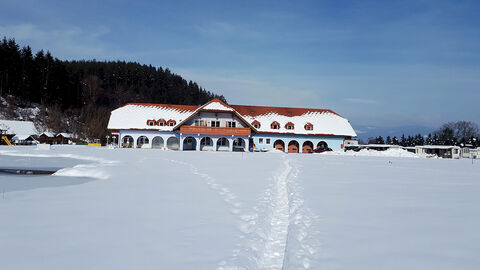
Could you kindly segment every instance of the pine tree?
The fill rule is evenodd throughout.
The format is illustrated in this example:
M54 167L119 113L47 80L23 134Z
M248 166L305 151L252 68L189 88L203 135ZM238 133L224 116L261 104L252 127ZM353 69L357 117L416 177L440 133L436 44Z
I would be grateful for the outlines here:
M376 144L385 144L384 140L382 136L379 136L376 140Z
M401 139L399 145L402 146L406 146L407 142L406 141L405 135L403 134L402 133Z
M387 136L386 139L385 143L389 145L393 144L392 143L391 137L389 136Z

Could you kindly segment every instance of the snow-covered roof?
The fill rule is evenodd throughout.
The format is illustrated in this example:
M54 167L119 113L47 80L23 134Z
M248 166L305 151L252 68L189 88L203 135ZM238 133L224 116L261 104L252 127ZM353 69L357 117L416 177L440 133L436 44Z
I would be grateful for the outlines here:
M15 135L13 138L12 136L12 140L19 140L17 141L25 140L32 136L33 135L23 134L19 134Z
M33 122L29 121L4 120L0 120L0 129L2 130L6 130L6 134L11 134L18 135L16 134L27 135L37 135L38 133L37 129L35 127Z
M399 148L402 146L396 145L380 144L368 144L366 145L358 145L358 147L368 147L385 148Z
M72 138L73 136L73 134L69 133L58 133L56 136L56 137L61 136L63 136L65 138Z
M112 111L108 125L108 129L152 129L164 131L170 131L174 128L171 126L147 126L147 120L155 120L164 119L165 121L172 120L176 121L177 125L183 120L190 116L193 112L199 108L198 106L190 105L180 105L158 104L129 103L124 106Z
M201 107L200 109L203 110L222 111L233 111L235 110L218 99L216 98Z
M46 135L44 136L50 137L54 137L55 135L51 132L46 131L42 133L38 136Z
M459 146L455 146L441 145L425 145L423 146L416 146L417 148L428 149L447 149L460 148Z
M333 111L324 109L293 108L283 107L249 106L239 105L230 105L234 109L248 121L252 124L255 120L260 123L260 127L256 128L258 132L279 133L288 133L318 135L329 135L356 136L355 132L351 126L348 120L342 117ZM279 123L279 129L272 129L271 124L275 121ZM294 129L287 129L286 124L290 122L294 124ZM307 131L304 126L310 123L313 127Z
M181 122L194 115L195 111L230 111L237 114L250 124L256 121L261 125L255 130L258 132L292 134L319 135L350 136L355 137L356 134L348 120L330 110L320 109L291 108L283 107L248 106L240 105L228 105L217 99L215 99L202 106L184 105L150 104L131 103L112 111L108 126L108 129L146 129L166 131L172 131L175 127L155 125L152 126L147 124L148 120L152 120L156 121L163 119L167 121L171 119L176 121L176 126L184 124ZM275 121L279 123L279 129L272 129L271 124ZM294 125L293 129L287 129L286 125L288 122ZM308 124L312 127L308 130L304 127Z

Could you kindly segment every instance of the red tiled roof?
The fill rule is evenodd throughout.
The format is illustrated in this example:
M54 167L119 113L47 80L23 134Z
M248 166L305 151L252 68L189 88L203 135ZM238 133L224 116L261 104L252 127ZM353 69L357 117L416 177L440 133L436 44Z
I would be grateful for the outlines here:
M302 108L280 107L257 106L243 105L229 105L233 108L240 114L246 116L252 116L252 117L261 115L265 115L271 113L275 113L277 114L291 117L292 116L300 116L306 113L313 112L326 112L335 114L339 116L340 115L330 110L326 109L320 109Z
M340 116L340 115L331 110L327 109L302 108L282 107L257 106L245 105L228 105L217 99L214 99L206 104L201 106L193 105L187 105L165 104L141 103L128 103L121 107L129 105L147 106L167 108L170 108L182 111L192 111L192 112L213 102L219 102L227 107L230 107L237 111L240 115L247 116L255 116L264 115L270 113L276 113L280 115L289 116L300 116L306 113L313 112L327 112L335 114Z

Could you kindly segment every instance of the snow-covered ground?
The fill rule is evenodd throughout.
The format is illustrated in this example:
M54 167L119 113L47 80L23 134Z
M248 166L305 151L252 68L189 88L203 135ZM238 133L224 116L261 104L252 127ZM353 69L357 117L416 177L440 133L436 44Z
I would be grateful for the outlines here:
M0 269L350 269L478 269L480 262L480 161L392 157L311 154L178 152L149 149L112 149L81 146L59 146L49 150L37 150L33 147L0 147L1 166L64 167L54 176L45 176L45 185L35 185L26 190L15 188L17 176L0 175L0 190L6 190L0 197ZM65 185L51 184L69 178Z

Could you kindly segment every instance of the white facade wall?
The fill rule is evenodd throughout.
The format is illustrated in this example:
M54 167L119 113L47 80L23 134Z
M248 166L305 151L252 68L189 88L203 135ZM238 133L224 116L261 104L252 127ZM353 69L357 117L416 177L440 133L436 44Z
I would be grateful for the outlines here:
M123 139L126 136L131 136L133 139L133 148L138 148L138 141L139 137L144 136L148 138L149 143L143 146L142 148L152 148L152 142L155 137L160 136L163 140L163 145L160 149L167 149L166 146L167 140L172 137L174 137L178 139L178 141L180 137L178 132L164 132L160 131L138 130L120 130L119 133L119 147L122 147Z
M249 136L216 135L194 134L181 134L177 131L173 132L167 132L143 130L119 130L119 147L123 147L122 145L124 137L129 136L133 138L133 148L139 148L139 137L145 136L148 140L148 144L144 144L141 148L152 148L152 143L155 137L162 137L163 143L159 149L168 150L167 144L168 138L176 138L178 142L178 149L170 149L173 150L183 150L185 140L190 137L195 140L195 150L200 151L229 151L240 150L240 147L234 149L234 140L238 139L242 139L242 151L248 151ZM201 144L201 140L206 137L210 138L213 144L202 146ZM224 146L219 145L217 144L221 138L225 138L228 143Z
M249 136L243 136L221 135L215 135L193 134L181 134L181 140L180 150L185 151L185 150L208 151L232 151L237 150L248 151ZM194 149L187 149L183 147L189 146L186 142L189 138L195 140L194 145ZM212 141L211 145L201 145L201 140L208 137ZM234 140L241 139L242 141L242 146L234 149ZM228 142L226 146L221 146L217 144L221 138L225 138Z
M264 133L255 133L252 137L257 150L270 150L274 149L274 145L275 141L280 140L284 141L285 148L285 152L289 151L288 150L288 146L290 142L294 141L298 142L299 146L299 152L302 153L302 147L305 142L312 142L314 150L321 141L327 143L328 147L335 151L342 151L344 148L344 137L337 136L303 135L278 134Z

